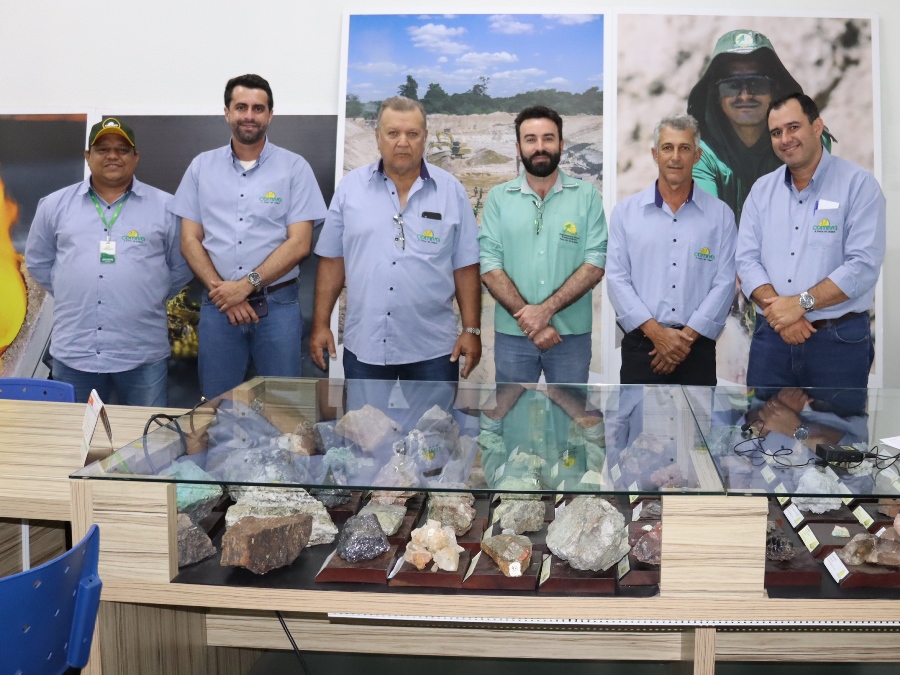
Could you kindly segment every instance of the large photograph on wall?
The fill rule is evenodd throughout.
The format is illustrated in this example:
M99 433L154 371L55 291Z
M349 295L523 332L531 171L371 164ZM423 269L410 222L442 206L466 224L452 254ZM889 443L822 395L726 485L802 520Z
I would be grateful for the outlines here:
M831 153L856 163L879 177L876 161L875 110L873 74L873 27L871 19L800 17L718 16L642 14L617 16L617 123L616 198L621 199L645 188L657 177L650 151L654 124L665 115L688 111L700 121L703 156L693 171L696 184L728 203L734 211L739 225L742 206L754 180L782 165L773 153L766 125L766 109L772 99L799 90L811 96L818 105L830 136L825 142ZM744 384L755 311L738 291L717 350L717 374L720 381ZM878 358L872 369L881 367Z
M51 326L50 311L45 309L46 292L28 276L24 263L25 243L39 200L46 195L84 178L83 150L86 142L86 114L22 114L18 115L0 115L0 377L31 377L39 367Z
M422 101L428 115L428 139L424 159L452 173L463 183L479 222L485 198L492 187L516 177L522 169L515 145L514 118L523 108L540 103L554 109L562 115L565 149L559 166L565 173L591 182L603 190L603 15L349 15L345 44L346 82L343 116L342 174L378 160L375 132L375 117L381 100L399 94ZM494 381L493 348L494 299L485 291L483 296L481 365L468 377L472 382ZM600 373L600 290L594 290L593 373Z

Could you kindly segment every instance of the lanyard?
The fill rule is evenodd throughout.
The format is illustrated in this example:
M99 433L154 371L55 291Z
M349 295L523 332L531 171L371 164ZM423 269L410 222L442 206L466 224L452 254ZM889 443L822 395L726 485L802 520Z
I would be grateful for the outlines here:
M99 216L106 229L107 234L106 241L110 242L111 231L124 205L130 196L131 192L130 190L126 192L125 196L119 204L114 212L110 221L108 223L103 213L103 210L92 188L89 188L90 195Z

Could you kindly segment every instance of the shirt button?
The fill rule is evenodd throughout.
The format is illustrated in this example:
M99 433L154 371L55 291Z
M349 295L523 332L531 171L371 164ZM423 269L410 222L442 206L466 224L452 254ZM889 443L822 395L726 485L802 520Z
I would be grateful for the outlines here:
M103 304L101 303L103 302L98 300L98 304Z
M245 177L246 175L246 173L244 173L241 175Z
M791 256L793 256L796 254L793 252L791 252Z
M677 266L676 263L675 264L673 261L672 266Z
M391 314L391 312L387 312L387 315L390 316Z
M672 285L673 290L675 287L676 289L676 285Z
M100 350L96 350L98 351L95 353L99 354L101 353Z
M99 274L99 278L102 279L103 277L102 273L100 276Z
M788 279L788 283L790 283L793 281L790 279Z
M677 222L677 218L673 218L673 222Z
M243 221L243 218L239 218L240 221Z
M98 330L102 330L102 327L98 327Z
M389 290L392 291L395 289L392 287L390 287Z
M395 261L391 263L393 264L391 265L396 265L396 261Z
M543 281L542 279L540 282L541 285L544 285L545 283L544 279Z
M801 200L798 202L801 204L804 202Z
M675 308L672 308L671 311L674 312L676 311Z
M244 197L244 194L239 195L242 197Z
M242 270L242 266L239 266L239 270Z
M673 243L676 243L677 241L677 239L673 239Z
M241 243L242 245L242 241L238 241L239 246Z

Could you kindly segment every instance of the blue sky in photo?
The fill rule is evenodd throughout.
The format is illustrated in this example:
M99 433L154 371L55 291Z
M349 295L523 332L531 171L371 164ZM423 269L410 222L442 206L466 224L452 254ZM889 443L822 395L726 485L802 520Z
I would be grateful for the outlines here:
M417 80L419 97L424 96L430 82L438 82L448 94L469 91L482 75L490 78L487 93L495 98L533 90L553 88L578 94L593 86L603 87L603 15L476 15L461 15L354 15L350 17L347 92L357 94L362 101L379 100L394 95L409 73Z

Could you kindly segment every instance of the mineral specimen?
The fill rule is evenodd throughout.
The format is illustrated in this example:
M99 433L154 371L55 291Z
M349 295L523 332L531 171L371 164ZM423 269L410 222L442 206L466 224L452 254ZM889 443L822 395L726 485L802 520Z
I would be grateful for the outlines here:
M433 558L432 552L431 554L424 545L410 542L407 546L404 556L404 560L415 566L418 570L422 570Z
M412 531L411 535L412 543L427 550L433 555L435 563L434 569L442 569L446 571L456 571L458 567L459 553L464 549L457 545L453 529L448 526L441 526L440 522L433 520L427 520L425 525Z
M459 425L450 413L435 405L423 414L410 436L415 432L421 435L421 443L417 451L420 459L428 463L435 459L439 454L445 457L454 451L458 446L460 434Z
M837 481L833 478L811 466L801 476L796 489L796 494L840 494ZM798 497L791 499L801 511L808 511L819 514L834 510L839 509L842 503L841 498L809 497Z
M290 516L275 518L257 518L252 516L244 518L227 530L222 539L221 565L244 567L257 574L264 574L274 569L292 564L308 542L312 526L312 517L307 514L297 514Z
M647 501L644 501L640 514L640 519L659 519L662 513L661 502L658 500L651 500Z
M394 454L391 458L381 469L372 481L372 485L382 488L395 487L406 487L417 486L419 482L417 475L417 468L414 458L399 454Z
M515 499L511 500L507 499L507 495L502 495L501 504L496 507L495 512L500 518L501 528L505 530L511 530L518 534L538 531L543 527L546 508L543 501Z
M305 513L312 517L312 529L308 544L310 546L332 542L338 531L324 505L302 488L271 488L230 486L229 491L238 502L226 511L226 527L230 528L244 517L251 516L262 518L282 517Z
M481 549L493 559L506 577L520 577L530 567L532 552L532 544L528 537L519 534L504 533L484 539L481 543Z
M900 514L899 514L894 518L893 525L893 529L896 533L900 534Z
M364 451L371 452L382 445L392 443L400 427L381 411L367 403L363 408L347 412L337 424L334 429L337 434L355 443Z
M877 509L879 513L889 516L891 518L895 518L900 512L900 499L883 498L879 500Z
M654 565L659 565L661 557L661 523L657 523L650 531L645 533L638 541L632 551L636 558L643 563Z
M860 565L864 563L892 566L900 565L900 542L878 537L869 533L861 533L854 536L845 547L837 552L842 561L849 565Z
M216 549L208 535L192 521L190 517L183 513L178 513L177 520L178 567L183 567L201 561L215 554Z
M848 528L839 525L835 525L832 531L831 536L838 538L849 538L850 536Z
M350 448L340 447L331 447L326 453L322 461L326 471L331 471L334 478L338 483L345 484L352 479L357 479L368 472L374 465L374 461L370 458L358 458Z
M679 466L672 464L668 466L658 469L650 475L650 480L653 485L662 488L676 488L685 486L687 482L683 475Z
M419 493L413 491L405 490L386 490L384 491L373 491L369 503L372 504L405 506L408 500Z
M385 534L382 530L375 515L370 513L353 516L346 521L337 543L337 552L339 556L348 562L354 563L372 559L391 549Z
M297 425L290 437L290 450L294 453L300 455L308 456L316 454L316 444L313 424L307 420Z
M219 463L214 475L224 483L276 483L299 484L311 482L307 471L300 458L289 450L280 448L273 444L264 446L230 450Z
M783 562L795 558L796 552L790 540L784 535L783 531L777 531L766 538L766 558L771 561L778 562Z
M313 431L317 452L320 454L324 454L330 449L341 445L339 438L335 432L336 421L324 421L313 424Z
M333 508L348 503L352 496L351 490L335 489L316 489L311 491L311 494L327 508Z
M211 513L212 509L222 496L224 492L219 484L211 484L215 479L191 460L183 459L160 471L160 476L172 476L181 481L204 481L196 483L179 483L176 488L176 504L177 512L187 514L194 523L198 523Z
M471 493L461 492L434 492L429 495L427 519L436 520L444 526L449 526L453 528L456 536L461 536L470 530L477 511L472 506L474 502L474 497Z
M359 511L359 516L370 513L375 515L384 533L388 536L396 534L402 524L407 511L405 506L393 504L387 505L369 503Z
M573 499L549 526L546 542L551 551L558 557L569 562L570 566L576 569L598 571L606 570L618 561L629 551L627 530L621 513L604 500L598 497L581 495Z

